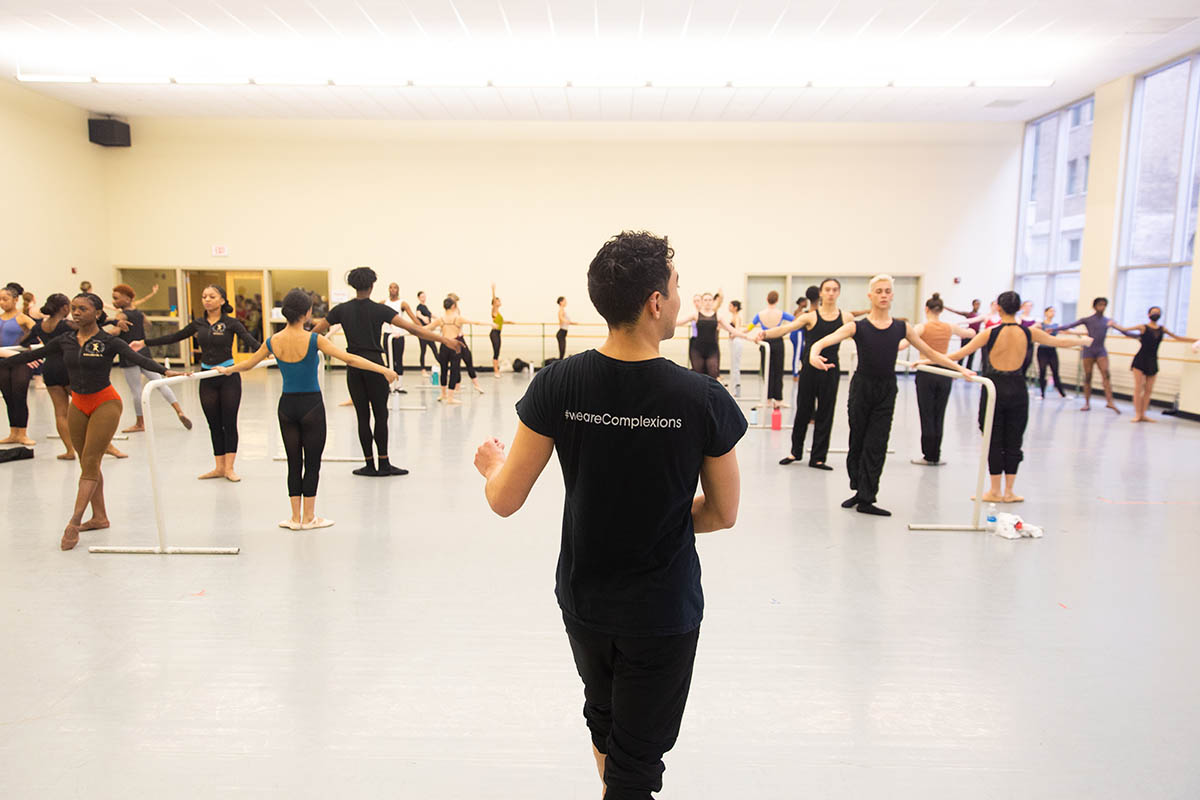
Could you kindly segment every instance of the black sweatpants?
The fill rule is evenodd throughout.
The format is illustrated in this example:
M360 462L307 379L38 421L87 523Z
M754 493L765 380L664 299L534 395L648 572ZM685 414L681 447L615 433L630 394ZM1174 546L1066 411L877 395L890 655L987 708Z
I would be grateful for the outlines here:
M321 459L326 439L326 415L320 391L281 395L278 408L278 417L288 465L287 487L289 497L315 497L318 485Z
M848 413L850 430L847 466L851 486L861 503L874 503L877 498L880 479L885 460L897 393L897 384L894 375L881 378L866 376L857 371L851 379L848 395Z
M438 357L438 346L431 341L423 338L419 338L420 348L419 363L422 370L426 370L426 363L425 356L427 348L433 352L435 360L440 360Z
M797 396L791 448L792 457L798 459L802 457L809 420L815 419L812 448L809 463L824 463L827 459L840 376L836 367L823 371L806 364L801 369L797 383Z
M461 381L461 353L455 351L443 344L440 348L438 355L440 367L442 385L453 391Z
M1023 374L988 374L996 386L996 404L988 455L989 475L1017 474L1019 464L1023 459L1023 437L1028 421L1029 397ZM980 430L983 430L987 397L984 391L980 398L979 417Z
M390 362L389 367L399 375L403 375L403 357L405 345L405 336L399 335L393 335L391 346Z
M237 423L242 391L241 374L234 373L200 380L199 390L199 399L210 431L210 435L214 456L237 453L239 440Z
M1038 368L1038 383L1042 398L1045 396L1046 382L1046 372L1048 368L1051 372L1055 388L1061 396L1066 397L1059 376L1059 359L1056 347L1038 346L1036 353Z
M0 392L3 396L5 403L10 427L17 428L27 428L29 415L27 395L33 372L26 363L0 367Z
M373 462L372 438L380 457L388 456L388 408L389 388L387 378L376 372L349 367L346 371L347 387L356 412L360 445L365 459ZM374 415L374 431L372 435L371 419Z
M954 378L917 371L915 384L921 428L921 446L923 457L927 462L939 462L943 435L945 413L953 385Z
M782 401L782 388L784 368L785 347L783 338L768 339L769 359L768 399Z
M583 712L596 749L607 756L605 766L606 800L651 800L653 792L661 791L665 766L661 757L675 745L691 683L699 630L674 636L652 637L622 637L599 633L563 616L578 673L584 684L585 702Z

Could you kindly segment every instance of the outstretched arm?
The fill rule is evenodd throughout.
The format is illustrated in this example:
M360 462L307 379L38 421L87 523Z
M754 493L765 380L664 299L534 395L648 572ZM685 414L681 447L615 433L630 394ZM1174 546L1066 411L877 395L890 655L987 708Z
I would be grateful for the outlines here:
M798 330L809 327L810 323L815 322L815 312L805 312L794 319L777 327L765 330L762 338L770 339L779 338Z
M856 329L856 323L848 322L838 329L819 340L812 346L809 359L812 366L824 371L834 366L826 361L821 354L827 348L839 344L843 341L854 336Z
M323 336L317 336L317 347L322 353L340 360L354 368L376 372L387 378L389 384L395 382L399 376L393 370L364 358L349 353Z
M475 468L485 477L485 496L491 509L501 517L508 517L521 508L534 484L547 464L554 449L554 440L535 432L522 422L518 422L518 428L510 451L506 456L504 444L495 438L488 439L479 447L474 459Z
M912 325L906 323L906 339L920 352L927 358L940 366L957 371L968 377L973 376L974 372L963 367L947 356L936 351L917 335Z
M1034 328L1030 330L1031 338L1035 343L1046 346L1057 347L1067 347L1082 346L1086 347L1092 343L1092 337L1088 336L1060 335L1052 336L1039 328Z
M139 305L155 296L159 290L159 284L154 284L151 291L146 295L140 298L137 298L131 301L131 307L136 309Z
M227 375L239 372L243 372L251 369L271 355L265 342L258 347L258 348L249 358L237 363L231 367L216 367L217 370L223 374Z
M397 314L391 321L392 324L405 330L423 339L430 341L437 342L446 346L459 353L461 347L461 343L457 341L432 332L430 327L412 323Z
M314 321L312 325L311 332L317 333L319 335L324 335L333 327L327 318L321 318Z
M1198 339L1189 337L1180 336L1168 330L1164 326L1163 330L1165 335L1175 341L1189 343L1193 343L1199 341Z
M406 301L402 301L401 311L409 316L413 323L419 326L424 324L420 318L416 315L410 305ZM406 330L410 330L407 327Z
M982 331L977 334L973 334L973 338L965 345L955 352L947 354L946 357L952 361L958 361L973 353L983 346L990 335L990 331Z

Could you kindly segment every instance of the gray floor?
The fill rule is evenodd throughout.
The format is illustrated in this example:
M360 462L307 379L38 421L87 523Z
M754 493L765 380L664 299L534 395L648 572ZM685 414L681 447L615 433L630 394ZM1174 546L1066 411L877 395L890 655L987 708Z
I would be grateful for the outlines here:
M193 480L212 463L193 384L181 393L198 426L186 434L156 399L172 545L241 545L239 557L91 556L86 544L154 544L144 433L126 443L131 459L104 462L113 530L86 535L74 553L56 549L78 468L52 459L58 443L44 440L34 461L0 466L5 525L0 541L0 795L4 797L210 797L599 798L581 709L581 693L552 594L562 483L553 461L521 513L505 521L488 513L470 457L484 435L511 437L522 379L481 377L487 395L467 398L464 407L393 413L394 460L413 474L384 481L351 477L352 464L326 464L317 509L338 522L326 532L293 533L274 527L287 511L274 417L278 374L258 371L246 380L239 485ZM750 431L739 449L744 484L741 517L734 531L700 537L708 609L682 738L667 759L665 798L1198 798L1200 546L1195 471L1200 425L1163 418L1158 425L1132 425L1102 408L1079 414L1077 401L1034 400L1019 488L1030 498L1019 511L1047 529L1044 540L1009 541L982 534L907 533L906 521L965 521L978 451L975 388L958 385L949 411L945 468L912 467L919 433L911 380L904 379L880 502L898 513L889 520L867 518L836 507L848 492L840 455L833 474L775 464L788 448L788 432ZM338 372L327 386L331 455L354 455L353 411L335 406L346 391ZM39 440L48 432L49 398L37 392L31 429ZM845 414L839 410L834 446L845 444Z

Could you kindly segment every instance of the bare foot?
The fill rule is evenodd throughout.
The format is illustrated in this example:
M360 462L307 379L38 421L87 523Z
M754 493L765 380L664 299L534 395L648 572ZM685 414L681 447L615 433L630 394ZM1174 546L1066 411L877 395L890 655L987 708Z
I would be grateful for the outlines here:
M198 480L205 480L225 477L226 475L225 471L221 469L214 469L198 476Z
M3 439L0 439L0 444L15 444L19 442L18 437L14 434L10 434L9 436Z
M1085 405L1080 408L1080 411L1090 411L1090 405Z
M990 502L994 503L1005 502L1002 496L995 494L990 491L986 491L982 496L982 500L986 502ZM977 498L972 495L971 500L973 501Z
M144 425L135 424L122 430L123 433L141 432L145 430Z
M25 436L18 439L17 438L17 442L22 445L29 446L34 446L37 442Z
M69 522L64 531L60 544L60 550L67 551L72 549L77 545L79 538L79 526Z
M1007 503L1017 503L1024 502L1025 497L1010 493L1003 496L1002 502Z
M225 475L226 479L231 482L236 483L241 481L241 478L236 473L232 471L228 471Z
M462 401L455 399L451 399L444 402L448 405L462 405Z
M110 522L107 518L97 519L94 516L93 518L81 524L78 529L80 531L86 531L102 529L106 529L110 527Z
M1144 422L1153 424L1158 422L1158 420L1146 417L1143 417L1141 421Z
M76 456L73 452L68 452L60 454L56 457L59 460L70 461L75 460Z
M185 429L190 431L194 425L189 418L181 413L177 415L178 419Z
M1106 407L1112 410L1119 415L1121 412L1119 408L1114 404L1108 403L1110 404L1106 404Z
M106 454L111 455L119 459L128 458L128 454L121 451L114 446L110 444L106 449Z

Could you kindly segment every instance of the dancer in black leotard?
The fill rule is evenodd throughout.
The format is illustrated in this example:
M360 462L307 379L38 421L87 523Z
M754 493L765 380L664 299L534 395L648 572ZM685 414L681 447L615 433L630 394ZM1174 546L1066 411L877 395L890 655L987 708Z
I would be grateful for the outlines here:
M826 464L840 375L837 346L827 348L820 354L833 369L823 370L812 365L809 360L812 345L854 320L851 314L840 310L836 304L840 295L840 282L834 278L826 278L818 288L819 305L813 303L813 310L801 314L796 320L765 332L763 338L776 339L794 331L803 331L804 339L800 372L797 382L797 397L790 453L778 463L788 465L802 458L805 440L810 420L815 421L812 447L808 464L812 468L831 471L832 467Z
M70 310L77 329L57 337L44 347L24 352L0 362L4 366L20 364L61 354L67 369L72 393L69 415L70 438L79 454L81 473L73 513L64 531L60 546L64 550L72 549L77 543L80 531L109 528L104 499L100 462L119 424L122 408L121 398L111 384L110 375L114 356L121 356L129 362L158 375L172 376L186 374L166 370L159 364L132 349L122 340L100 329L105 319L102 301L95 294L80 294L72 302ZM85 524L81 517L91 504L93 517Z
M1024 375L1033 357L1033 343L1053 347L1089 346L1092 338L1064 335L1052 336L1040 329L1020 325L1015 316L1022 303L1017 292L1007 291L997 297L1002 323L978 334L966 345L948 357L957 361L984 347L981 362L982 374L992 380L995 386L995 408L988 457L991 486L981 499L988 502L1021 502L1024 498L1014 494L1013 490L1018 466L1023 459L1023 436L1028 419L1029 397ZM985 391L980 398L979 423L982 431L984 425L987 396ZM1001 493L1001 476L1005 479Z
M1036 353L1038 368L1038 383L1041 397L1045 398L1046 380L1046 373L1049 369L1056 390L1064 399L1066 395L1062 387L1059 375L1059 360L1056 348L1044 345L1038 345ZM1056 335L1059 329L1053 322L1056 315L1056 307L1050 306L1044 309L1044 319L1035 325L1043 330L1052 337Z
M1140 347L1131 364L1134 381L1134 397L1135 415L1131 422L1157 422L1146 416L1158 370L1158 349L1165 336L1180 342L1196 342L1197 339L1178 336L1157 323L1162 315L1161 307L1153 306L1148 311L1149 322L1129 328L1124 328L1114 322L1112 326L1127 336L1140 338Z
M175 333L146 340L146 346L167 345L194 337L200 348L200 365L202 370L234 366L233 348L235 336L254 353L261 345L238 319L230 316L234 310L228 302L225 289L212 283L202 290L201 301L205 313ZM241 481L234 469L239 440L237 422L242 390L240 373L208 378L200 381L198 391L202 408L209 426L215 464L213 470L198 476L200 480L222 478L235 483Z
M842 508L854 508L860 513L890 517L890 512L875 505L893 417L897 388L895 366L900 341L905 339L925 356L940 366L958 371L969 377L972 373L931 348L916 333L913 326L902 320L892 318L890 312L893 296L893 279L887 275L877 275L868 282L868 298L872 306L867 316L854 322L849 322L811 345L809 359L812 366L826 371L832 366L821 353L847 339L854 338L858 354L858 366L851 380L848 401L850 432L847 468L854 495L842 503Z
M347 352L383 366L382 327L386 322L404 329L423 339L440 342L457 350L459 345L416 324L416 317L411 323L386 305L370 300L370 294L376 279L376 273L366 266L350 270L345 281L356 290L356 298L333 307L325 318L318 320L312 328L313 333L324 334L333 324L341 324L347 341ZM347 386L357 414L359 439L365 462L363 467L353 470L354 475L376 477L404 475L409 471L390 465L388 446L388 382L376 371L347 367ZM372 449L372 437L378 454L378 467ZM372 413L375 423L373 435L371 427Z
M748 337L741 331L737 330L724 321L719 319L716 310L721 295L706 292L700 295L700 302L696 311L678 320L676 327L696 325L696 335L689 344L689 357L691 370L700 374L705 374L719 380L720 360L718 338L718 331L723 328L731 337L744 339Z

